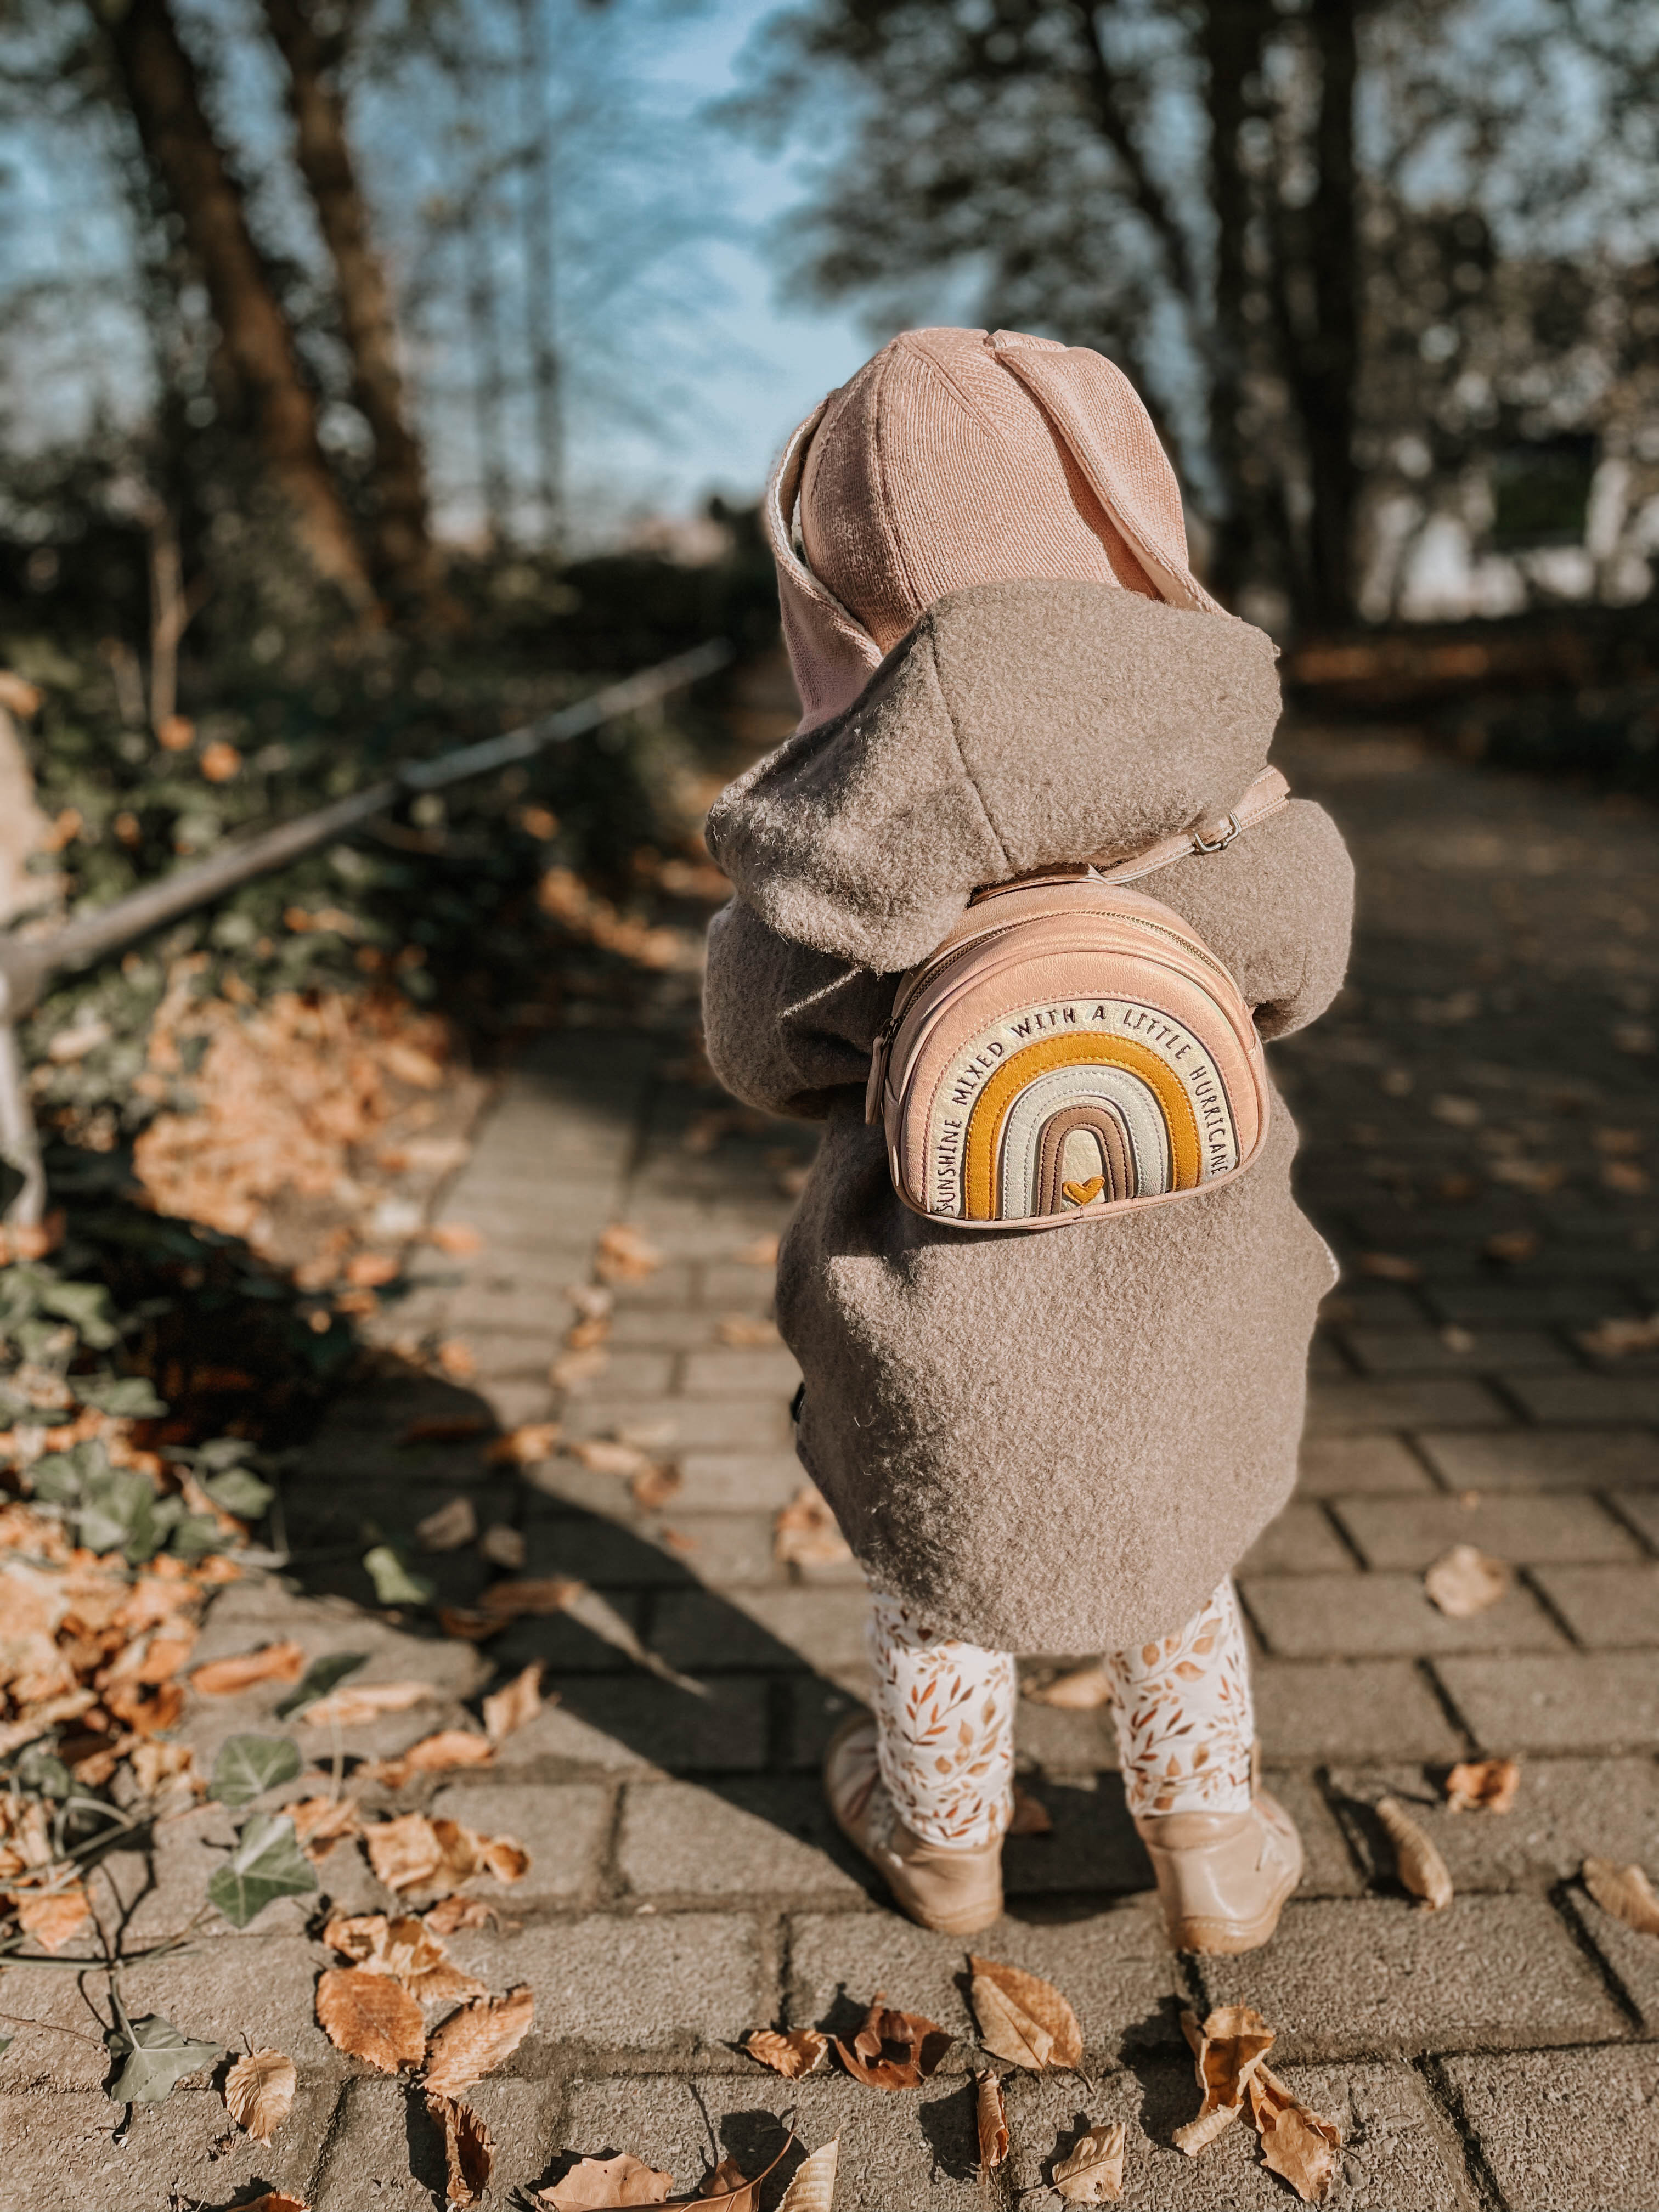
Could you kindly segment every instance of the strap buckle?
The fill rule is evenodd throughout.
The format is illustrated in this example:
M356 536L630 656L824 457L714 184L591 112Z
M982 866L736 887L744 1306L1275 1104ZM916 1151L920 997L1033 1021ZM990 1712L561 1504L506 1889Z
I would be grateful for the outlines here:
M1224 849L1240 833L1242 825L1236 812L1231 811L1224 817L1226 826L1223 834L1213 840L1207 840L1198 829L1191 832L1193 851L1201 854L1212 854Z

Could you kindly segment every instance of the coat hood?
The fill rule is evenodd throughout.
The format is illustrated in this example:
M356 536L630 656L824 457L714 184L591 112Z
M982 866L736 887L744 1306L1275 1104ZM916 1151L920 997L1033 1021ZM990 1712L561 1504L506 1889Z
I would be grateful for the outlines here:
M878 973L903 970L926 957L950 932L975 889L1045 866L1089 858L1122 859L1235 803L1265 762L1280 708L1274 646L1263 632L1231 617L1170 606L1099 580L978 585L940 599L872 674L852 704L834 719L799 731L725 790L708 815L708 845L743 897L782 936Z

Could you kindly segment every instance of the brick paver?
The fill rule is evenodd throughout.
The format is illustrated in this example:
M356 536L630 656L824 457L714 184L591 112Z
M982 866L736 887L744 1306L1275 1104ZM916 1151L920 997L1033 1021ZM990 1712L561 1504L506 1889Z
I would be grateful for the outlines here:
M1008 1916L977 1947L1057 1980L1083 2020L1089 2079L1012 2079L1012 2157L988 2185L975 2178L963 1948L896 1918L827 1820L813 1773L825 1739L860 1695L862 1598L848 1562L779 1564L773 1520L802 1486L787 1420L793 1363L762 1330L773 1286L764 1243L785 1224L811 1132L730 1114L688 1061L689 978L658 979L637 1006L589 999L519 1058L440 1207L483 1232L469 1258L421 1249L411 1295L375 1319L383 1367L347 1392L284 1480L290 1571L234 1587L215 1607L201 1657L276 1638L369 1654L360 1680L425 1680L431 1700L346 1734L347 1767L468 1719L495 1675L540 1659L557 1700L501 1746L491 1767L367 1796L520 1837L533 1863L515 1890L473 1883L506 1917L451 1939L453 1956L497 1990L528 1982L537 2023L507 2068L469 2094L497 2138L492 2208L558 2174L568 2154L632 2149L694 2190L724 2152L756 2171L789 2110L809 2144L840 2130L847 2212L1041 2203L1052 2158L1087 2117L1129 2122L1127 2203L1201 2212L1289 2202L1242 2128L1190 2162L1170 2142L1194 2105L1178 2008L1238 1999L1267 2011L1292 2083L1346 2130L1336 2205L1387 2212L1651 2212L1659 2200L1659 1945L1608 1920L1577 1882L1586 1853L1659 1863L1659 1364L1601 1354L1583 1333L1659 1304L1652 1060L1622 1049L1659 979L1659 883L1650 814L1425 757L1389 732L1304 739L1285 753L1293 781L1334 805L1359 854L1362 924L1351 985L1328 1021L1274 1053L1303 1134L1302 1191L1346 1264L1316 1346L1300 1494L1243 1565L1266 1767L1307 1843L1304 1888L1268 1950L1238 1960L1177 1960L1164 1946L1116 1778L1109 1715L1021 1702L1020 1764L1054 1830L1008 1844ZM252 1929L124 1976L125 2002L237 2048L245 2036L293 2052L302 2079L294 2116L269 2153L227 2133L222 2100L198 2081L112 2141L99 2026L73 1975L22 1963L0 1975L0 2008L24 2022L0 2066L0 2212L50 2203L227 2208L280 2185L332 2212L434 2204L441 2162L417 2099L336 2053L312 2018L322 1911L389 1908L358 1846L323 1862L323 1896L272 1905ZM456 1497L524 1537L526 1575L579 1577L688 1686L661 1679L570 1616L524 1618L480 1650L365 1607L367 1543L398 1542L448 1605L474 1605L493 1571L473 1551L420 1558L411 1524ZM759 2024L852 2025L874 1990L940 2019L959 2040L921 2094L883 2098L830 2071L788 2085L760 2074L737 2045ZM180 1925L234 1832L229 1814L205 1807L110 1863L133 1945ZM586 1375L551 1379L604 1229L627 1221L663 1255L651 1273L617 1282L610 1334ZM519 1470L465 1425L550 1421L568 1444L623 1440L678 1474L656 1504L567 1449ZM1421 1912L1401 1893L1373 1807L1388 1792L1409 1805L1443 1850L1459 1895L1448 1913ZM1515 1570L1501 1603L1456 1622L1427 1601L1423 1571L1454 1542L1474 1543ZM1479 1750L1523 1761L1510 1814L1450 1814L1439 1786L1448 1764ZM203 1759L230 1732L272 1726L269 1688L190 1707L180 1733ZM445 1382L410 1364L421 1342L465 1346Z

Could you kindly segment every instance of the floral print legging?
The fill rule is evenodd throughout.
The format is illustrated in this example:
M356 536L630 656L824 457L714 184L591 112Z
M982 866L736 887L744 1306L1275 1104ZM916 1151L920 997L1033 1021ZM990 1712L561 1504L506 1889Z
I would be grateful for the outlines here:
M1014 1713L1018 1688L1013 1656L939 1637L923 1618L895 1599L876 1595L868 1632L880 1775L901 1820L915 1834L939 1847L968 1849L988 1844L1006 1830L1012 1804ZM1231 1580L1224 1580L1191 1621L1168 1637L1104 1657L1129 1808L1135 1815L1244 1811L1250 1805L1254 1716L1243 1626Z

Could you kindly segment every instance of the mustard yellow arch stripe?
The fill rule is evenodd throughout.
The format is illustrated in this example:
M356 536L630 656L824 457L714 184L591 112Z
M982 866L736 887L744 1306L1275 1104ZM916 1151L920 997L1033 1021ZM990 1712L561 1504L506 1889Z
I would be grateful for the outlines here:
M1196 1117L1183 1085L1158 1054L1138 1040L1100 1032L1083 1032L1050 1037L1020 1049L996 1072L971 1109L964 1145L964 1218L974 1221L999 1218L998 1158L1004 1125L1020 1092L1035 1079L1060 1066L1080 1064L1121 1066L1145 1080L1158 1102L1170 1134L1174 1190L1195 1188L1200 1181L1200 1143Z

